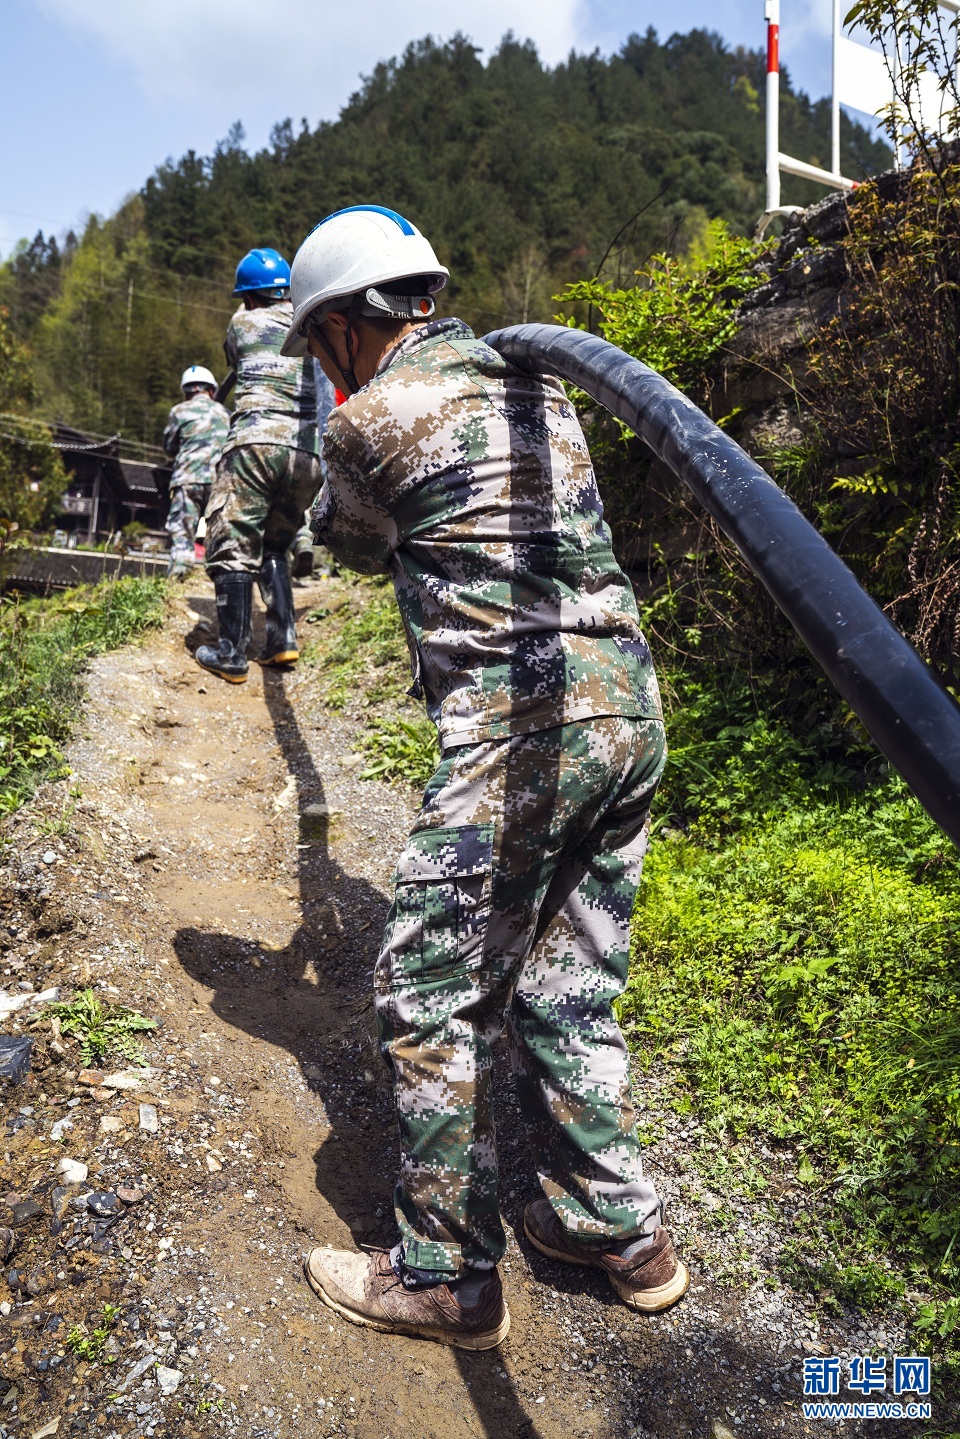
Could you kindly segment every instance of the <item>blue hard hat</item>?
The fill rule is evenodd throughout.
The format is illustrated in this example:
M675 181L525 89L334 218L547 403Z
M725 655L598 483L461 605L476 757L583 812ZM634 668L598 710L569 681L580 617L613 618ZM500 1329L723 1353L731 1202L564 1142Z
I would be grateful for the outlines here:
M280 291L288 288L290 283L290 268L287 262L276 250L269 248L258 248L250 251L242 258L237 267L235 288L232 293L237 296L247 292L264 291Z

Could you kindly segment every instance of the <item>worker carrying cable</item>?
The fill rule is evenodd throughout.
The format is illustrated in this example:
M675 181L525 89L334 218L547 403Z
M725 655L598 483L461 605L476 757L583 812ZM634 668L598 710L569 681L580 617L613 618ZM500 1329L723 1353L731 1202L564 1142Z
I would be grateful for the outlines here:
M394 1076L402 1165L394 1196L400 1242L371 1254L314 1248L305 1262L308 1280L322 1301L353 1322L478 1350L497 1345L510 1327L497 1268L504 1251L492 1112L492 1046L506 1027L523 1116L544 1196L526 1207L528 1241L547 1256L604 1271L621 1299L642 1313L663 1310L684 1294L689 1276L675 1255L654 1183L643 1173L626 1048L613 1008L627 981L631 915L647 842L648 816L667 754L658 688L631 586L614 558L587 446L573 407L557 379L516 370L456 318L437 319L434 297L449 277L427 240L401 214L366 204L331 214L314 229L296 255L292 272L293 315L283 353L312 352L348 400L331 415L323 449L328 473L316 512L318 537L342 563L360 572L391 574L410 646L415 688L438 727L443 754L395 873L396 889L373 982L381 1048Z
M219 632L217 645L200 645L195 654L200 665L234 684L247 679L247 651L252 631L252 592L255 578L267 609L265 645L257 660L264 666L287 666L299 660L288 551L321 487L316 366L309 360L283 357L280 349L293 315L288 296L290 271L287 262L272 248L252 249L238 264L234 294L243 301L229 323L224 351L237 379L229 431L206 512L206 568L215 585ZM323 413L333 407L333 390L324 379Z
M180 383L184 399L171 409L163 437L164 450L175 460L170 482L170 506L165 527L171 539L167 578L184 579L192 570L195 562L197 527L207 505L212 483L229 429L229 413L216 399L217 383L212 373L201 365L191 365L183 373Z

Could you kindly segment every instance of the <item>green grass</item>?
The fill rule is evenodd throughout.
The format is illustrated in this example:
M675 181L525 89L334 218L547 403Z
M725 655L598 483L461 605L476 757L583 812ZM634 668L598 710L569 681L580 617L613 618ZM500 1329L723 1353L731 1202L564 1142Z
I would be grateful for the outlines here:
M790 1158L795 1185L821 1217L812 1225L803 1219L782 1260L785 1276L828 1301L844 1300L869 1307L903 1295L906 1277L935 1294L925 1327L928 1338L948 1324L960 1278L960 869L956 852L898 779L875 761L858 766L829 733L796 735L746 689L728 685L703 666L696 685L674 675L673 760L658 808L660 839L651 848L636 912L631 980L620 1010L631 1041L646 1063L668 1058L680 1096L720 1142L760 1138Z
M123 645L146 629L163 622L165 583L131 578L78 589L49 600L4 599L0 604L0 813L15 810L29 797L38 782L65 772L61 747L71 735L82 699L84 668L92 655Z
M319 669L321 698L327 707L337 713L356 705L366 709L400 704L410 683L407 645L391 582L387 579L368 579L352 576L347 598L334 609L320 609L306 619L317 626L305 645L306 658Z
M104 1356L103 1352L108 1339L119 1318L120 1309L106 1302L103 1306L101 1323L89 1334L85 1325L73 1325L65 1338L65 1346L76 1357L90 1363L104 1362L109 1365L115 1362L115 1356Z
M440 762L440 749L435 725L424 716L415 719L391 718L374 720L358 741L358 749L369 754L368 763L360 775L361 779L401 780L417 788L424 788Z
M351 577L346 597L332 608L321 608L306 619L316 627L304 647L306 658L317 667L320 679L320 699L333 712L347 712L362 720L357 749L369 758L359 777L366 780L398 781L422 789L440 761L436 726L425 716L422 704L409 698L410 675L407 643L390 580Z

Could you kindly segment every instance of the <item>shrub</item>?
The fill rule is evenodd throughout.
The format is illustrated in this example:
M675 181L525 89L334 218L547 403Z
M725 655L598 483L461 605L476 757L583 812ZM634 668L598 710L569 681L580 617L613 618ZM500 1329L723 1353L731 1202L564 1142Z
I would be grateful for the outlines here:
M37 782L63 770L61 747L73 729L82 696L82 672L89 657L104 650L120 646L145 629L162 622L165 590L162 581L124 579L72 591L50 601L11 599L0 602L0 811L11 811L24 802Z

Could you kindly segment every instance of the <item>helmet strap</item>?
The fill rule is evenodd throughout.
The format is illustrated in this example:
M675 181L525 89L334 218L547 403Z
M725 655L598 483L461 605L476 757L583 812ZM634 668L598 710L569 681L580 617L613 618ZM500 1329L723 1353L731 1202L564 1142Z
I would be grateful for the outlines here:
M337 371L343 379L349 396L357 393L360 387L352 367L343 368L331 345L317 324L310 324L310 332L313 337L322 348ZM352 333L352 328L349 323L345 334L348 356L350 355L350 340Z
M344 332L344 336L349 366L349 370L340 370L343 376L350 386L350 394L356 394L361 387L357 380L353 367L355 359L353 351L354 325L363 308L365 297L361 294L355 294L352 299L346 315L347 324ZM359 340L357 348L359 352Z

